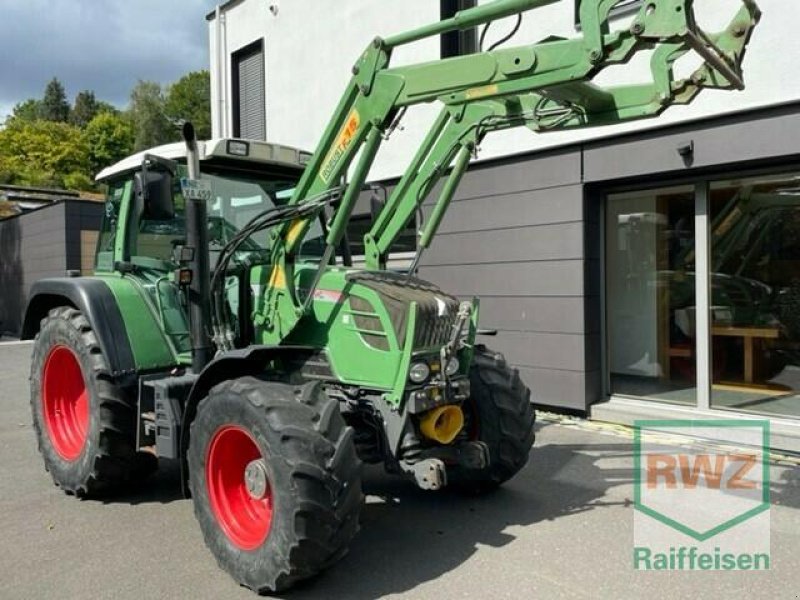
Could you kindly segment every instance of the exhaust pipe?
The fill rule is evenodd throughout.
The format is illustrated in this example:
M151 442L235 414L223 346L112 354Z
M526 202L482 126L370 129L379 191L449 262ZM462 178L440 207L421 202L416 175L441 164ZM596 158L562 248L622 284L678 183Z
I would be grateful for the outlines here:
M188 293L190 324L190 333L192 349L192 370L199 374L213 357L213 350L207 332L210 322L210 312L208 303L210 280L207 223L207 208L205 200L195 199L187 199L185 209L186 233L186 246L193 249L192 258L188 263L193 274ZM199 160L194 128L191 123L185 122L182 132L186 147L187 167L189 180L196 180L200 178Z
M455 405L444 405L432 409L426 412L422 417L420 423L420 431L427 438L444 445L450 444L456 437L462 429L464 425L464 416L460 407Z

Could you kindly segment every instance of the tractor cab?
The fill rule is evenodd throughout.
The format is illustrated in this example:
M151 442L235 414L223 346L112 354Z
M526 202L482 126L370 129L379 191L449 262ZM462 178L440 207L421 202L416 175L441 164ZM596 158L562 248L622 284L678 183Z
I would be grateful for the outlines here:
M104 218L97 247L96 270L98 274L120 272L132 275L147 292L158 312L166 333L177 353L187 363L190 359L191 344L186 301L175 278L181 262L181 251L187 245L186 202L180 182L187 177L185 143L173 143L130 156L100 172L96 179L108 186ZM198 152L202 167L201 178L207 182L211 195L207 202L207 227L209 264L213 270L221 251L251 219L267 210L287 203L310 155L298 149L251 140L221 139L198 143ZM239 248L225 285L229 311L245 316L251 308L250 282L246 281L244 265L267 264L270 258L270 231L260 231L247 238ZM300 253L306 258L317 259L322 255L323 225L318 221L312 225ZM247 322L245 318L233 320L237 323Z

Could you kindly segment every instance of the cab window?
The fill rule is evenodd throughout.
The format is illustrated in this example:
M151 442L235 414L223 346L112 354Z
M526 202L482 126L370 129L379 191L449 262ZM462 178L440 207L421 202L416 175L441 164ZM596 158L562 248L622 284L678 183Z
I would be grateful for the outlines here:
M131 189L131 180L121 180L109 184L106 197L101 227L98 238L95 267L97 271L109 271L113 269L114 255L117 227L122 203L125 196Z

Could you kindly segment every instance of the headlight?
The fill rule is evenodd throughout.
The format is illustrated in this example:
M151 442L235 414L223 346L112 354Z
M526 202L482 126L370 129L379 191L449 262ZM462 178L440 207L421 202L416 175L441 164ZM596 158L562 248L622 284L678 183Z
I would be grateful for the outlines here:
M418 384L422 383L427 380L430 375L430 369L426 362L415 362L411 367L409 373L409 379L413 382Z
M448 377L452 377L454 375L459 371L460 367L460 363L456 357L453 357L448 361L445 372Z

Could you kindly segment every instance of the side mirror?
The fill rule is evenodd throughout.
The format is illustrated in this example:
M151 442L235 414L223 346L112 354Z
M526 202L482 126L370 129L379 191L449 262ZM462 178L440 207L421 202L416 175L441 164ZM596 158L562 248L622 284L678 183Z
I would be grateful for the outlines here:
M146 157L142 170L136 173L134 177L134 187L135 201L139 214L144 218L150 220L170 220L174 218L175 210L173 195L173 175L170 170L159 168L158 170L148 169Z
M174 218L175 210L173 196L173 179L171 174L167 172L149 170L137 172L134 178L134 188L137 206L141 207L141 214L143 218L150 220L170 220Z

